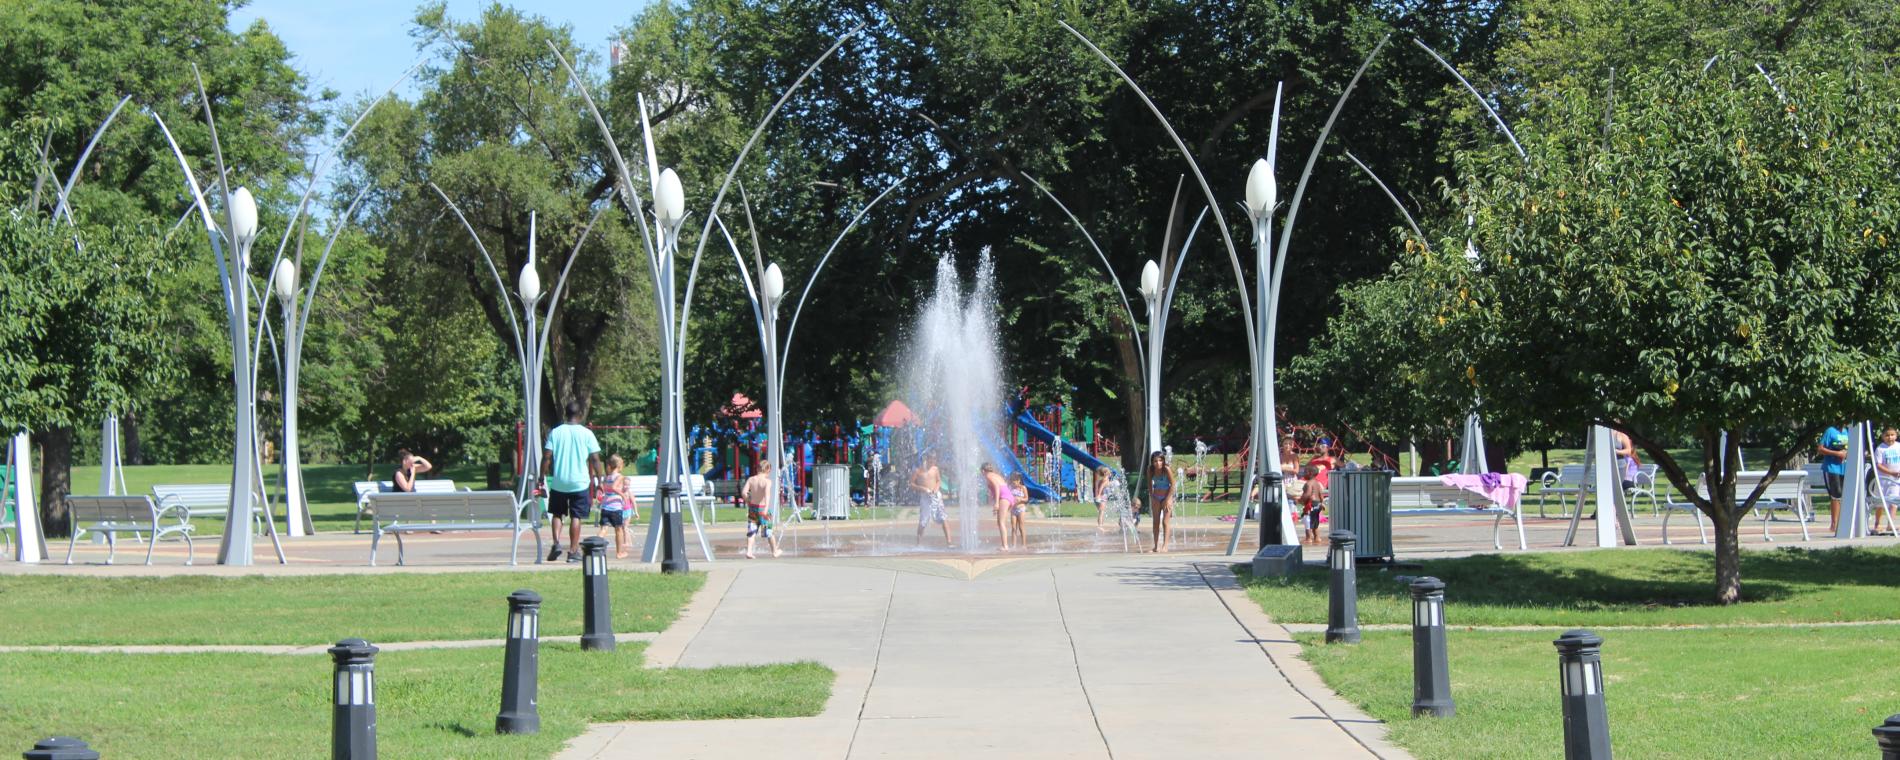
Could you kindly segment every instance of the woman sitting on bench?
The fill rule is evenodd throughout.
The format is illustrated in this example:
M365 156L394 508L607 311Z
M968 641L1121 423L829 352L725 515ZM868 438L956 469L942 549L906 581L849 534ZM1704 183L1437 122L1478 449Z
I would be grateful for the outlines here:
M433 470L432 464L424 458L414 455L404 447L397 452L399 463L392 479L396 492L415 492L415 482L418 475L425 474Z

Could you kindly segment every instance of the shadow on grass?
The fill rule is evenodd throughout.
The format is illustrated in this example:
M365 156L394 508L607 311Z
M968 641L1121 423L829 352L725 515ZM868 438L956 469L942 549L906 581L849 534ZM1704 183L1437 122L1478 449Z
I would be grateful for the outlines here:
M1599 552L1548 554L1488 554L1424 562L1421 569L1390 570L1373 566L1360 566L1360 598L1382 598L1401 603L1409 601L1409 590L1399 577L1436 576L1455 591L1461 603L1529 608L1591 610L1714 607L1714 559L1708 552L1606 550ZM1900 575L1900 551L1854 547L1822 550L1789 547L1773 551L1743 553L1741 573L1745 600L1753 604L1787 601L1833 585L1892 586ZM1321 594L1327 593L1328 575L1325 571L1304 573L1287 579L1253 580L1241 565L1240 574L1247 585L1280 584Z

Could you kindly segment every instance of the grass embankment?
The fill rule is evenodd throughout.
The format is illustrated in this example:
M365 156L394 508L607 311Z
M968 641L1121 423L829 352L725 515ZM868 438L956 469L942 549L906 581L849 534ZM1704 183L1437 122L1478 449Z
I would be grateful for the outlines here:
M1874 748L1869 730L1900 707L1900 669L1887 654L1900 645L1900 624L1850 627L1644 630L1604 631L1603 669L1611 738L1618 758L1811 758L1868 756ZM1411 644L1409 631L1370 631L1359 646L1323 645L1319 635L1298 635L1306 657L1332 688L1389 726L1390 738L1422 760L1489 758L1562 758L1562 723L1554 632L1467 631L1454 628L1447 632L1455 716L1448 719L1411 719Z
M82 737L104 756L116 760L151 758L321 757L329 743L332 664L329 657L234 654L132 655L50 652L0 654L7 709L0 712L0 746L25 747L51 733ZM575 644L542 644L540 652L539 707L543 728L535 735L497 735L494 730L502 677L502 648L389 651L376 656L378 753L392 758L507 758L550 757L591 722L798 716L815 714L823 708L834 675L827 669L812 663L693 670L654 670L643 667L644 645L623 645L614 653L581 652Z
M524 585L543 594L542 636L579 633L581 612L580 574L497 573L217 578L0 577L0 618L9 621L7 645L158 644L325 644L356 635L377 643L501 638L506 618L505 594ZM26 747L49 735L78 735L109 759L319 756L328 742L332 663L326 655L212 654L115 654L39 651L0 653L0 747ZM539 660L540 734L529 736L495 735L504 648L395 650L377 655L378 748L385 757L514 758L550 757L591 722L807 716L823 710L834 673L815 663L700 669L645 669L643 643L622 644L614 653L581 652L575 644L543 642ZM672 622L704 577L611 571L616 631L658 631Z
M1816 550L1792 549L1743 552L1744 603L1725 607L1713 604L1712 556L1705 552L1613 550L1569 553L1493 555L1430 561L1404 574L1436 576L1446 581L1449 655L1456 717L1441 719L1411 719L1411 643L1408 631L1367 631L1361 645L1324 645L1319 635L1298 635L1305 657L1334 690L1390 725L1391 739L1423 759L1562 757L1555 640L1561 627L1597 627L1605 640L1603 656L1611 737L1619 757L1835 757L1863 755L1872 747L1869 729L1900 708L1900 664L1882 654L1900 644L1900 624L1817 627L1810 622L1900 620L1893 598L1895 578L1900 578L1900 548ZM1326 573L1312 572L1288 582L1245 579L1249 595L1277 620L1290 623L1325 622ZM1410 623L1409 592L1388 573L1364 568L1358 575L1361 623ZM1553 626L1543 631L1474 630L1464 626ZM1709 624L1742 624L1750 627L1682 628Z
M1425 561L1421 567L1390 571L1362 568L1358 574L1360 622L1410 624L1410 592L1395 576L1436 576L1447 583L1448 619L1456 625L1625 626L1670 626L1736 623L1787 623L1900 620L1900 605L1895 604L1895 583L1900 581L1900 547L1854 548L1823 550L1792 548L1742 552L1743 605L1715 605L1713 555L1703 551L1628 550L1488 555ZM1325 623L1327 574L1311 571L1285 581L1249 582L1247 593L1280 623Z
M495 639L503 636L508 593L527 586L543 596L541 633L546 637L581 633L582 579L580 572L531 574L497 572L357 575L114 578L79 576L0 576L0 620L8 621L7 645L240 644L326 644L357 636L372 642ZM662 631L705 579L699 574L668 575L627 571L609 571L616 632Z

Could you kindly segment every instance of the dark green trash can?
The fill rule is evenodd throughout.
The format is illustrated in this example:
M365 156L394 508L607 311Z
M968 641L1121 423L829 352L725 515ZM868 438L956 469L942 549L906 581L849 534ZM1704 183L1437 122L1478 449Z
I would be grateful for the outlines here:
M1350 530L1356 537L1354 551L1356 559L1375 559L1389 561L1393 559L1391 502L1393 471L1362 469L1358 470L1338 470L1330 473L1329 516L1332 530Z

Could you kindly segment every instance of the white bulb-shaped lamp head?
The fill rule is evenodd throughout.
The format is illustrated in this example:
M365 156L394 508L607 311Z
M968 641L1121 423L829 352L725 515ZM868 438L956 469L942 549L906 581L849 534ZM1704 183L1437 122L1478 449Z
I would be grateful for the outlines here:
M282 259L279 263L273 275L272 284L277 295L283 302L289 302L295 295L297 288L297 269L290 259Z
M1259 219L1270 213L1277 203L1277 190L1272 170L1268 163L1263 159L1257 159L1250 170L1246 185L1246 203L1251 214L1255 219Z
M683 221L685 212L685 201L682 184L678 176L672 168L667 168L661 171L655 193L654 205L656 218L665 229L674 229Z
M775 308L784 294L784 283L782 271L776 262L768 265L764 273L762 287L768 306Z
M230 218L233 238L241 246L246 246L256 237L258 225L257 210L254 197L247 187L239 187L230 195Z
M1151 300L1155 298L1160 286L1160 273L1159 268L1153 260L1148 260L1143 268L1140 280L1140 291L1145 298Z
M527 303L532 303L538 300L541 294L541 280L531 259L522 269L518 277L517 286L517 291L522 300Z

